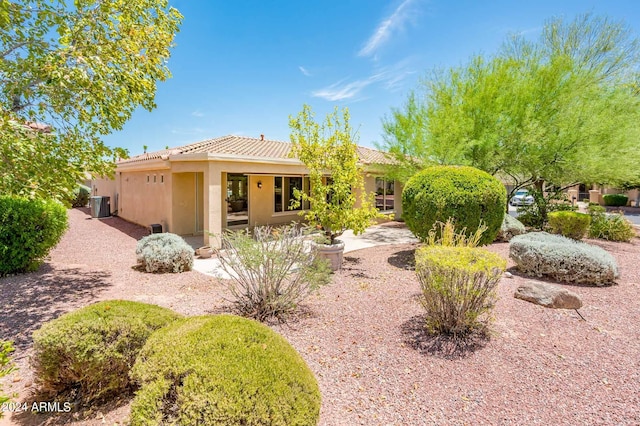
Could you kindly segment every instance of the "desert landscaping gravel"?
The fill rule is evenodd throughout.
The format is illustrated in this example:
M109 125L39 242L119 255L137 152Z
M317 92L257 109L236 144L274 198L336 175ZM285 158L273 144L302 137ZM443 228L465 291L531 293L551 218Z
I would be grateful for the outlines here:
M622 273L616 285L604 287L566 286L581 296L584 306L577 311L548 309L512 297L517 286L529 280L512 269L513 277L500 280L491 337L460 342L425 335L419 299L419 285L411 265L416 244L379 246L345 254L344 268L334 275L332 282L313 295L287 323L269 324L302 354L317 378L323 395L320 425L640 425L640 241L637 237L631 244L588 240L613 254ZM198 272L156 275L135 270L135 243L147 230L117 218L91 219L86 209L69 210L70 229L44 265L36 273L0 278L0 338L15 340L17 348L14 356L19 370L4 379L4 391L17 392L22 399L31 397L34 385L28 365L32 332L47 320L101 299L127 299L157 304L187 315L219 313L228 309L223 284ZM23 425L52 424L97 425L127 424L129 398L124 398L104 406L88 408L75 407L73 413L56 417L23 413L0 420L0 424ZM508 243L492 244L489 249L507 257Z

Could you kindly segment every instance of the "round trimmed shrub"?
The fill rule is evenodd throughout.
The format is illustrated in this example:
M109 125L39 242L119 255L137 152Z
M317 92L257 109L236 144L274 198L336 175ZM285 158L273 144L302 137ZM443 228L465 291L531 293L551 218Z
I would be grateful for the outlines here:
M30 199L12 196L0 196L0 276L17 273L28 272L36 270L53 247L59 242L67 228L67 213L65 207L53 200Z
M285 339L266 326L256 321L232 315L224 315L192 317L177 321L153 334L141 352L131 372L131 376L141 386L131 406L131 425L179 424L184 426L197 425L317 425L321 399L318 385L312 373L302 358Z
M403 217L409 229L423 242L428 238L428 234L436 222L447 222L448 218L453 218L457 232L466 227L465 234L469 236L475 232L482 222L487 228L480 240L479 245L489 244L494 241L501 227L505 213L506 199L506 189L499 180L485 172L471 167L461 166L433 166L425 169L411 177L405 186L402 195Z
M191 270L193 266L194 252L193 248L181 237L175 234L169 233L157 233L142 238L138 243L136 249L137 260L138 264L148 272L157 273L171 272L172 273L178 273Z
M518 269L525 274L540 277L548 277L561 282L587 284L600 286L613 283L618 276L618 270L616 262L612 255L602 248L561 236L549 234L545 232L535 232L513 237L510 242L509 255L514 261Z
M86 207L89 202L91 192L91 188L81 184L79 184L73 191L69 196L67 201L71 207Z
M591 216L587 214L570 211L557 211L548 213L548 222L552 233L561 235L572 239L579 240L583 238L589 229L591 221Z
M614 206L618 207L622 206L626 206L628 201L628 197L626 195L620 194L605 194L604 196L603 194L603 199L605 206Z
M88 402L128 390L130 386L129 371L141 349L152 332L181 317L171 310L154 305L130 301L112 300L97 303L67 314L46 323L33 333L34 351L32 362L35 375L42 390L57 393L76 391L81 400Z

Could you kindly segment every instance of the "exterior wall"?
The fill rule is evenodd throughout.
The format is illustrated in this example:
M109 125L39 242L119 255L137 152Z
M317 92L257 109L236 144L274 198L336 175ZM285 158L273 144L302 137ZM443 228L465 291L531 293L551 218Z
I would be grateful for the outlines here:
M123 172L119 173L118 215L131 222L144 226L148 226L152 224L161 224L164 232L173 232L171 203L172 193L172 174L167 170L162 169L136 172Z
M249 227L264 225L274 225L291 223L293 221L299 221L303 218L298 215L298 211L279 212L275 212L275 199L274 195L275 189L275 180L274 176L266 175L249 175ZM262 184L262 188L256 187L259 180Z
M402 198L403 186L397 179L394 183L394 219L397 220L401 219L403 211L402 206Z
M113 214L117 213L118 207L118 190L117 192L118 183L116 179L102 178L94 179L88 185L91 189L91 196L106 196L110 197L110 212L113 216Z

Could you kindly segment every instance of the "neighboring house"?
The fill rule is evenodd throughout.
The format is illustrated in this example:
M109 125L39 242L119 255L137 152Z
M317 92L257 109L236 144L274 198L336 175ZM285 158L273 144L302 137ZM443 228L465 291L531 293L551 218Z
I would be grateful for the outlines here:
M289 209L294 188L309 191L308 171L298 159L290 157L291 143L267 140L262 136L258 138L239 136L225 136L171 149L142 154L117 163L115 180L97 179L92 182L92 195L111 196L111 211L129 221L142 225L161 224L164 231L184 235L203 235L203 244L211 243L208 233L219 234L226 229L236 229L269 224L282 224L300 220L299 211ZM402 192L399 183L387 182L382 177L382 165L389 162L384 153L370 148L358 147L359 158L365 174L365 190L376 194L376 205L380 210L395 211L397 218L401 213L401 198L393 196Z

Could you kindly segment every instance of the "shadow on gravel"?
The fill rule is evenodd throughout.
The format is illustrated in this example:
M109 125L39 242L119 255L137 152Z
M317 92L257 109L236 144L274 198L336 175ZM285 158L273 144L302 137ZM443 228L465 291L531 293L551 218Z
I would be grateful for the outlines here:
M92 218L90 208L81 207L76 209L81 211L87 215L86 220L96 220L121 232L139 241L143 237L149 235L149 228L129 222L117 216L112 216L105 218Z
M393 266L400 269L411 270L415 270L415 249L408 250L404 250L393 253L388 259L388 263Z
M0 279L0 286L2 293L0 300L0 339L14 340L17 355L31 344L31 334L45 322L72 310L86 305L95 300L101 291L110 285L109 279L110 274L106 272L87 269L84 265L71 265L60 267L44 264L37 272L7 277Z
M447 359L457 359L467 357L476 351L485 347L489 340L489 335L485 333L479 333L464 337L449 336L443 335L433 335L428 333L424 326L425 322L425 315L416 315L401 325L401 330L406 344L421 353L427 355L431 355Z
M355 278L368 279L372 279L374 278L365 273L366 269L358 266L356 266L361 264L362 259L357 257L347 256L343 256L343 264L340 273L347 273L351 276Z

